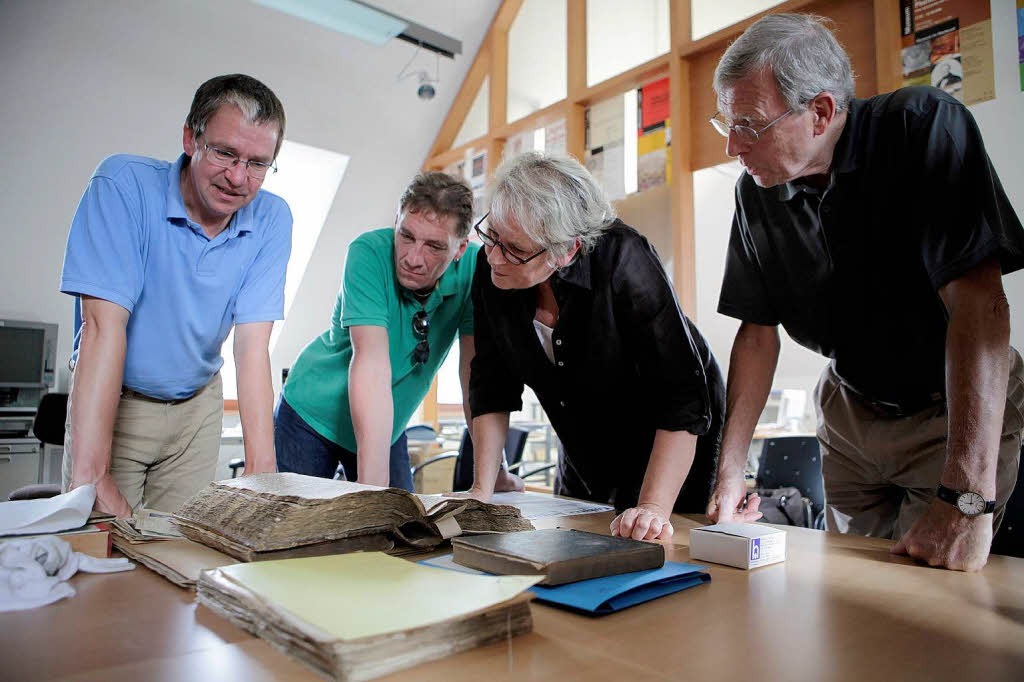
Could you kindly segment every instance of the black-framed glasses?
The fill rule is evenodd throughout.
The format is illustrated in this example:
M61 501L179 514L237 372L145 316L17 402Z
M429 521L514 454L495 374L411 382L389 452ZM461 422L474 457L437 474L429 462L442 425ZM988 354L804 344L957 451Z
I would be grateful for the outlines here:
M277 173L276 162L269 163L252 160L247 160L243 162L239 156L233 152L216 147L207 143L203 143L204 148L208 153L207 157L212 165L223 168L232 168L240 163L244 163L248 177L255 179L264 179L269 172Z
M737 136L742 142L752 145L757 142L762 134L785 117L795 111L791 108L758 130L750 127L735 124L731 124L721 117L721 113L717 112L709 121L715 129L718 132L724 137L728 138L731 132Z
M413 333L418 342L413 351L413 358L416 363L421 364L425 364L429 358L430 347L429 349L428 335L430 324L429 316L426 311L421 309L414 314L412 318L412 327Z
M509 248L494 235L491 232L488 228L482 228L481 225L485 219L489 216L489 211L475 224L474 229L485 246L492 248L497 246L508 263L515 265L524 265L547 251L546 248L526 258L523 258L510 252Z

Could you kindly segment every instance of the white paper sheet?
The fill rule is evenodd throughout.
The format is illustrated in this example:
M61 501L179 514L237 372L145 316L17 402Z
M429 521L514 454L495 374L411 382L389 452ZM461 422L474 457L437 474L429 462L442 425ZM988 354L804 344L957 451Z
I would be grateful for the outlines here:
M580 501L556 498L550 495L530 492L502 492L493 494L490 502L494 504L502 504L516 506L521 512L523 517L531 520L559 516L564 516L613 511L613 506Z
M72 491L51 498L2 502L0 506L0 535L20 535L52 533L77 528L86 524L95 501L96 493L94 485L84 485Z

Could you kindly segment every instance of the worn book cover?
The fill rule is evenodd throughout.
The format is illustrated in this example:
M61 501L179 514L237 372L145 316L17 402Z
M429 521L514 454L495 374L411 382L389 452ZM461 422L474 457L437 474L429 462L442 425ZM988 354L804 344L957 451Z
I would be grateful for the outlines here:
M241 564L201 572L197 586L197 601L331 679L347 681L366 680L481 645L508 639L533 629L527 589L538 581L536 577L474 576L420 565L378 553L363 553Z
M664 547L658 544L570 529L547 529L518 533L506 533L456 538L452 540L455 563L491 573L506 575L546 575L541 585L557 585L624 573L659 568L665 563Z
M387 488L289 473L267 473L211 483L182 506L175 515L174 521L184 536L245 561L294 556L285 552L300 547L311 547L307 555L319 553L311 546L333 544L330 553L372 550L399 551L409 548L429 549L451 537L466 532L500 532L530 530L534 527L513 506L485 504L475 500L413 494L397 488Z

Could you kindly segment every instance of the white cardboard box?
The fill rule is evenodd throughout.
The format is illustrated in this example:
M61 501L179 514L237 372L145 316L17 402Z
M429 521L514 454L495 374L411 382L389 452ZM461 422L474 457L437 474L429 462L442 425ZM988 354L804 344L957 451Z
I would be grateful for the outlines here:
M748 569L784 561L786 532L766 525L747 523L723 523L690 530L690 559L706 561Z

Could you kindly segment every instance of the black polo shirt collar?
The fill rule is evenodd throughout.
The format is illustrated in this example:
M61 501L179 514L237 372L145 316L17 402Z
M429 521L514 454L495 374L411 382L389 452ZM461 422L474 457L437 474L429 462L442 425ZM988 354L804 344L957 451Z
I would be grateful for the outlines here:
M591 269L590 258L583 254L581 247L570 264L565 267L555 271L552 277L557 280L580 287L587 290L591 290Z
M837 176L853 172L862 166L862 162L859 141L859 133L865 113L863 100L851 99L843 131L834 148L828 187L836 181ZM800 191L818 195L824 191L805 183L801 177L780 185L775 188L777 198L781 201L789 201Z

